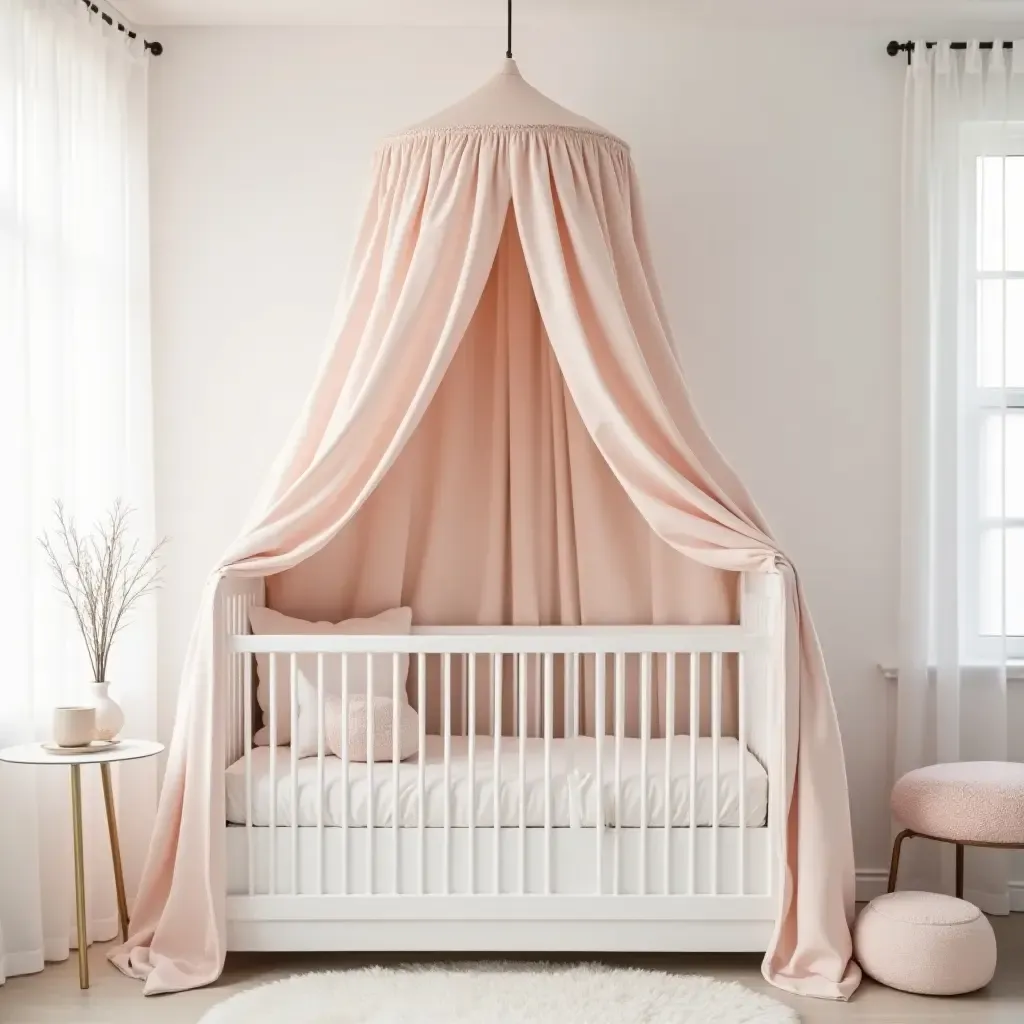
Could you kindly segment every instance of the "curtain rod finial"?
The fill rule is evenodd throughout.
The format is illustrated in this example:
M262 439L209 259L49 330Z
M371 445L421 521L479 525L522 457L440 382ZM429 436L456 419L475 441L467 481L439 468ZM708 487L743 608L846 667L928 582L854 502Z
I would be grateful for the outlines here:
M895 40L891 40L887 46L887 53L890 57L894 57L901 51L902 47L900 43Z

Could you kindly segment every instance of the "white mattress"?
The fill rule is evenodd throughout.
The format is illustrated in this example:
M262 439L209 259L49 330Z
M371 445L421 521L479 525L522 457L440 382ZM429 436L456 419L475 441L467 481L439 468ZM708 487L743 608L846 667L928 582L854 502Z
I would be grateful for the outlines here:
M554 827L614 825L637 828L641 822L641 751L639 739L622 740L619 795L616 800L614 738L602 739L602 799L597 799L597 741L591 736L551 741L551 822ZM450 826L466 827L470 820L470 780L467 739L452 736L449 787L445 787L443 738L427 736L424 760L425 827L444 827L446 791ZM744 808L747 827L762 827L766 821L768 780L762 765L732 737L719 740L718 825L738 826L741 771L745 782ZM291 750L277 748L276 784L272 784L269 747L252 749L253 825L270 825L271 792L276 802L276 825L292 825ZM690 825L690 737L682 735L671 740L669 792L670 825L677 828ZM488 828L494 824L494 749L491 737L476 738L473 804L475 826ZM506 736L500 746L499 822L508 828L519 825L519 740ZM526 740L525 782L527 827L545 825L544 739ZM665 825L665 739L648 740L647 785L647 823L654 827ZM704 736L697 741L696 825L707 826L714 824L713 740ZM324 825L342 826L346 809L342 761L336 757L324 757ZM316 826L319 798L317 758L297 761L298 825ZM398 764L398 826L417 827L419 820L417 757ZM391 826L395 812L392 762L372 766L373 826ZM349 827L366 827L368 820L368 774L366 764L349 764L347 815ZM227 821L238 824L246 823L246 776L244 760L237 761L226 770Z

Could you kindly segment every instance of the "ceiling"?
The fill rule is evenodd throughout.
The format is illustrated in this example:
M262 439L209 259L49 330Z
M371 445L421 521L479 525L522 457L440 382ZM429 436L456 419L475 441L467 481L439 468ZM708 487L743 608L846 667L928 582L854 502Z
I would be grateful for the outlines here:
M730 19L830 21L903 20L912 17L928 18L930 22L946 17L961 21L965 18L990 20L1024 18L1024 0L515 0L515 20L525 24L540 20L621 17L626 12L636 20L678 17L682 14ZM499 0L113 0L115 6L124 16L140 25L329 25L486 26L504 24L505 4Z

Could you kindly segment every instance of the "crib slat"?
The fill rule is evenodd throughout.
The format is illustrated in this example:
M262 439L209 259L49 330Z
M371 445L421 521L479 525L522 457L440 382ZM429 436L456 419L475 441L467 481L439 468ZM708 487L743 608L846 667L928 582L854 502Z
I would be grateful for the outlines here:
M228 713L224 716L223 731L227 764L231 764L236 759L235 750L235 732L236 684L235 667L236 659L226 643L223 647L224 673L226 684ZM228 598L225 613L224 631L230 635L235 633L237 628L237 612L239 600L235 595Z
M234 759L234 721L233 714L235 706L235 685L234 658L229 646L224 644L221 651L223 677L225 684L227 713L222 724L226 762L229 766ZM223 616L222 633L234 634L237 620L237 597L231 596L222 599Z
M244 655L240 657L236 655L235 660L239 702L246 702L244 674L246 661L251 660L251 655ZM246 595L239 599L239 613L236 631L236 635L245 635L248 631L248 614L249 600ZM241 756L244 746L244 736L238 748L238 755ZM244 707L241 707L242 716L244 719Z
M236 677L238 681L239 699L243 704L247 704L245 690L245 664L251 660L252 655L244 655L235 657L236 665ZM248 631L248 616L249 600L248 596L243 596L239 602L239 614L236 635L245 635ZM245 742L244 735L238 747L239 757L243 753ZM244 705L240 708L243 719L245 714Z
M248 862L247 872L248 876L248 892L250 896L255 895L255 852L253 840L252 749L253 727L253 717L252 654L239 655L244 659L244 705L243 712L246 806L246 842Z
M232 691L232 699L231 712L229 719L230 726L234 727L241 716L237 713L242 710L241 705L244 698L243 668L241 658L235 654L228 654L231 667ZM245 600L243 596L238 596L234 603L234 617L232 633L237 636L245 631L245 615L246 611ZM242 753L241 748L245 741L240 742L236 733L231 745L231 758L234 762Z
M697 894L697 848L696 844L697 824L696 799L697 789L697 754L700 732L700 653L694 652L689 655L690 674L689 695L690 712L689 717L690 758L689 771L689 866L688 891L691 896Z
M375 758L373 721L374 717L374 662L372 654L365 654L366 679L366 693L365 697L366 715L365 735L366 755L367 818L366 835L366 895L374 895L374 838L375 816L374 763Z
M520 733L520 715L519 706L520 702L519 683L519 667L522 656L513 655L511 660L512 672L512 711L511 734L513 737L518 738Z
M546 895L551 893L552 843L552 819L551 766L554 710L554 655L547 652L544 656L544 847L544 891Z
M488 729L491 735L494 735L495 717L496 712L494 682L495 676L493 670L493 660L492 662L492 670L490 678L491 683L488 687Z
M572 734L574 738L581 735L580 717L581 713L581 662L584 656L578 652L573 654L573 673L572 677L573 695L572 724Z
M716 896L719 892L719 866L720 850L719 839L720 805L719 799L720 785L720 762L721 715L722 655L716 651L712 656L712 784L713 800L711 893Z
M671 894L671 857L672 811L673 804L671 784L672 780L672 749L675 732L675 716L676 656L670 652L666 657L665 761L664 766L664 837L663 890L666 895Z
M444 748L443 779L444 797L443 820L444 837L443 860L443 894L450 894L451 835L450 812L451 768L452 695L451 690L451 654L446 652L443 656L443 710Z
M230 710L233 706L232 660L229 646L225 644L220 651L222 677L225 681L225 686L227 697L227 706ZM234 624L235 600L233 596L226 598L222 596L219 603L222 619L220 627L221 632L232 633ZM227 764L231 764L231 757L233 740L231 719L229 713L221 724Z
M229 646L224 644L220 652L222 663L222 670L227 697L226 703L229 710L222 723L222 735L224 739L226 762L229 766L232 762L233 742L233 733L231 715L234 696L233 661ZM235 619L235 597L220 597L220 605L223 621L220 628L222 633L233 634Z
M567 740L572 734L572 654L562 654L562 736Z
M746 742L745 683L745 666L743 654L738 654L737 659L737 696L738 742L739 802L738 804L739 824L738 863L738 891L741 896L746 894L745 864L746 860L746 785L745 776Z
M291 734L290 759L291 847L291 886L293 895L299 895L298 833L298 782L297 777L298 769L297 746L298 724L297 686L297 667L296 654L292 653L289 657L290 711Z
M270 785L269 830L268 835L269 857L268 861L269 871L268 895L276 895L276 844L277 771L277 659L275 654L270 653L270 737Z
M529 718L532 722L532 726L527 734L536 737L541 737L541 716L543 708L541 654L530 654L529 686L530 692L528 702Z
M251 661L253 655L244 655L236 658L236 668L239 690L239 698L247 707L248 703L245 692L245 672L246 664ZM248 619L249 599L247 595L240 600L237 635L245 635L248 631ZM239 749L239 755L241 756L245 742L243 737ZM241 710L243 719L245 711L243 706Z
M240 657L236 656L236 668L239 690L239 698L245 705L249 705L245 693L245 671L247 663L251 662L253 656L249 653ZM240 600L239 609L239 617L237 631L237 635L245 635L249 632L248 619L248 612L250 604L250 599L247 595ZM241 755L244 742L244 736L240 745L239 754ZM243 706L242 711L243 719L245 711Z
M399 683L400 656L395 652L392 657L392 822L393 868L393 894L399 895L400 885L399 808L399 764L400 760L399 723L400 696Z
M318 652L317 659L317 790L318 796L317 819L317 863L318 893L323 896L325 889L324 856L324 844L325 840L324 825L325 799L324 765L325 751L324 667L323 654Z
M468 687L467 707L468 715L468 795L469 817L467 834L469 843L468 858L469 893L476 895L475 828L475 813L476 807L475 772L476 708L476 653L468 656L468 680L464 674L464 686Z
M425 861L425 765L426 727L426 656L422 652L417 655L417 686L418 690L417 703L419 738L417 776L418 838L418 889L420 896L425 893L426 866Z
M617 653L614 660L615 670L614 690L615 710L615 761L614 816L613 880L612 893L618 896L620 889L621 837L622 800L621 795L621 776L625 710L624 691L624 676L625 660L623 654Z
M651 666L651 653L644 652L641 656L640 721L641 760L640 771L640 861L639 886L641 895L647 895L647 866L648 768L648 746L650 734Z
M235 658L239 700L244 705L246 701L245 688L245 664L252 659L250 654ZM248 631L248 616L249 600L248 596L243 596L239 602L239 615L236 632L237 635L245 635ZM243 754L244 742L244 736L238 748L239 757ZM244 706L239 708L244 719Z
M596 697L595 720L596 756L596 790L594 832L595 836L596 894L603 895L603 855L605 818L604 809L603 751L606 728L606 655L602 653L595 656L595 675Z
M562 658L563 676L563 717L562 736L568 739L572 734L571 729L572 707L572 688L571 684L573 654L564 654Z
M228 765L237 761L241 755L238 732L239 713L242 709L242 663L239 655L226 648L227 663L228 711L224 724L228 730L226 747ZM231 604L228 619L228 631L233 637L242 632L242 596L231 597Z
M503 658L502 654L494 654L493 659L492 681L493 723L493 827L492 832L494 841L493 850L494 894L501 895L501 821L500 804L501 782L501 762Z
M341 749L342 773L342 894L346 896L349 892L350 857L349 852L349 814L350 768L349 737L351 715L349 693L349 656L344 653L340 655L342 706Z
M252 662L253 654L244 654L238 661L239 683L241 690L240 696L243 702L242 715L244 719L246 706L251 709L250 703L246 696L246 666ZM239 636L245 636L249 631L249 613L250 599L247 594L242 600L239 606ZM244 750L246 743L245 736L242 736L242 749Z
M518 665L516 683L518 693L519 725L518 731L519 737L519 893L524 895L526 891L526 751L527 727L527 656L521 653L517 660Z

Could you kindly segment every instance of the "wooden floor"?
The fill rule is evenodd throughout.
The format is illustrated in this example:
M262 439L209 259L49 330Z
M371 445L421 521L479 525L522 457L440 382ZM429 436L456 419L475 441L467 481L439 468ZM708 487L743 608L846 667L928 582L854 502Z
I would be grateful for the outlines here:
M409 958L387 955L365 960L340 955L230 954L224 974L216 986L176 995L143 999L139 983L123 977L106 961L103 946L90 951L91 987L86 993L78 989L76 960L50 965L42 974L13 978L0 988L0 1023L9 1024L195 1024L208 1008L249 985L309 970L342 969L383 962L396 963ZM992 984L980 993L948 1000L909 996L866 982L849 1004L797 999L771 989L760 977L759 958L749 955L609 958L603 962L709 975L768 992L798 1009L805 1024L830 1024L841 1021L911 1024L963 1022L973 1024L1022 1024L1024 1020L1024 913L993 919L999 946L999 968Z

